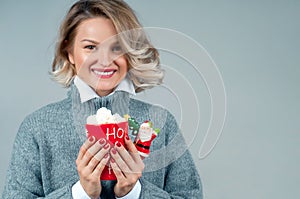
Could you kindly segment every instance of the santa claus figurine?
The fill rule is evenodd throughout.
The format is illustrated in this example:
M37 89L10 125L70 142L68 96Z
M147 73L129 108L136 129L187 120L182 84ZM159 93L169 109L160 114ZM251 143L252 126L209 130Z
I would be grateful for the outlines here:
M141 124L137 135L135 139L134 143L141 156L144 157L144 158L149 156L150 152L150 146L152 142L156 137L160 131L159 129L154 129L152 128L153 126L152 122L148 121L145 121L145 122Z

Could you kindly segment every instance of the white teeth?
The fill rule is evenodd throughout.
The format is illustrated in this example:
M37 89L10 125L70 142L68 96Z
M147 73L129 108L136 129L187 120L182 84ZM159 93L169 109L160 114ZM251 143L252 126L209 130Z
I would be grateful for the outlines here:
M102 72L94 70L94 72L96 75L105 76L111 75L115 72L114 71L106 72Z

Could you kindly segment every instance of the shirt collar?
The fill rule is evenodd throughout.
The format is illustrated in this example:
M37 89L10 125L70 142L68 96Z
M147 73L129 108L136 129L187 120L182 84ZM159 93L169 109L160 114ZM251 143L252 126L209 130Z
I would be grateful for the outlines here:
M100 98L100 97L93 89L77 76L75 76L74 81L74 83L77 88L80 95L81 103L83 103L90 100L94 98ZM120 83L113 92L108 95L112 95L115 91L124 91L130 94L135 95L136 95L133 83L132 82L129 78L127 75Z

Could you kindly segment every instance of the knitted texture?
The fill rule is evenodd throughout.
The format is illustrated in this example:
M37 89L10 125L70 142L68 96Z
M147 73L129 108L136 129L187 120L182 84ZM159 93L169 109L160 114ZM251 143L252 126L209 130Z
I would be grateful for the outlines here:
M162 129L157 138L152 143L150 156L144 160L146 166L140 181L142 186L140 198L202 198L202 189L200 179L193 161L178 127L175 119L167 110L138 100L132 99L127 93L120 91L108 96L91 100L81 103L79 93L74 83L69 90L67 98L59 102L48 105L34 112L25 118L20 127L15 139L12 155L7 174L6 182L2 196L3 199L20 198L28 199L33 198L63 198L65 199L72 198L71 188L79 179L75 162L80 148L86 138L85 124L87 116L95 113L97 109L104 106L121 115L128 113L140 123L150 119L156 127ZM101 199L114 198L113 187L117 181L101 181L102 187ZM130 135L132 141L135 137Z

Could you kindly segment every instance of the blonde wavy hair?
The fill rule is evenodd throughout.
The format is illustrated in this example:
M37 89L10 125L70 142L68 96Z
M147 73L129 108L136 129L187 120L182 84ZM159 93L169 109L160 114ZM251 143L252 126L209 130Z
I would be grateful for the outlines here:
M85 20L97 17L104 17L110 19L116 28L117 34L121 47L122 47L129 66L128 75L133 82L136 92L140 92L151 87L161 84L164 76L164 71L160 68L159 52L153 47L141 25L134 13L127 3L121 0L80 0L71 7L62 23L60 28L58 42L57 42L55 55L52 66L52 78L66 87L69 87L76 73L75 66L68 60L68 50L72 48L76 33L77 27Z

